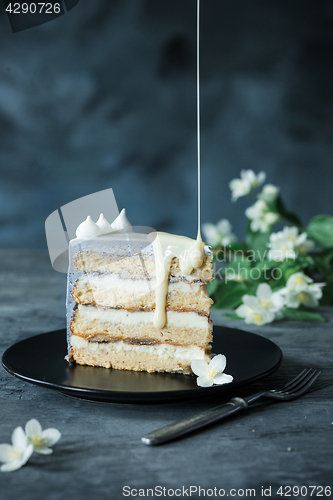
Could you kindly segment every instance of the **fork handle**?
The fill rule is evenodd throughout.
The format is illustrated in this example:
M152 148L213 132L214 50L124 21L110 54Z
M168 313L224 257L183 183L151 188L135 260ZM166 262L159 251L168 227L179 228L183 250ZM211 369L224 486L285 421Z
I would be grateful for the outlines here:
M148 434L141 439L144 444L149 445L158 445L170 441L208 425L234 414L240 410L247 408L248 404L244 399L236 397L231 399L228 403L221 405L198 414L197 415L167 426Z

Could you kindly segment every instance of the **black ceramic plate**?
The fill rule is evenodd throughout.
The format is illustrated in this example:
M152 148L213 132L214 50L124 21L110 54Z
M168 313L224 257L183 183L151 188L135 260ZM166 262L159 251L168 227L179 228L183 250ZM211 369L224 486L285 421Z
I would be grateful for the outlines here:
M268 375L280 366L282 359L282 352L274 343L260 336L239 330L215 326L214 331L213 353L221 353L226 355L227 359L226 373L230 374L235 378L231 384L202 388L197 386L196 377L179 374L136 372L99 368L69 364L64 358L67 351L65 330L52 331L28 338L13 345L3 354L2 363L8 372L26 381L55 389L70 395L88 399L113 402L132 403L174 401L214 395L241 385L245 385Z

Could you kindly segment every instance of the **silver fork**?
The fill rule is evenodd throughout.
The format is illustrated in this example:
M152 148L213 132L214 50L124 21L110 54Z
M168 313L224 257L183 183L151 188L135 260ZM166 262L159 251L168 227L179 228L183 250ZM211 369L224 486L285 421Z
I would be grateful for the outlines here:
M311 368L304 370L297 376L282 388L278 390L261 391L249 396L242 398L237 397L233 398L227 403L203 412L194 416L164 427L149 434L141 438L142 442L147 445L158 445L175 439L234 414L243 409L247 409L249 405L262 398L272 399L282 401L289 401L298 397L304 394L319 376L321 372Z

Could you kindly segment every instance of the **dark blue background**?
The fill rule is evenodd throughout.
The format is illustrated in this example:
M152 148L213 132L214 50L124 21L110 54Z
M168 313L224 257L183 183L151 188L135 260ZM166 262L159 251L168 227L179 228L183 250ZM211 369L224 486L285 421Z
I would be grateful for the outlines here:
M0 246L45 248L44 223L47 216L61 205L92 192L113 187L119 209L126 207L131 224L151 226L160 230L196 236L196 95L195 68L196 0L82 0L69 13L41 26L13 34L3 7L0 20ZM228 184L243 169L266 170L269 181L280 186L290 209L298 211L305 221L317 213L332 213L333 103L333 1L307 2L299 0L202 0L201 64L202 86L202 220L214 222L223 217L229 218L240 237L245 225L244 209L251 201L243 199L232 205Z

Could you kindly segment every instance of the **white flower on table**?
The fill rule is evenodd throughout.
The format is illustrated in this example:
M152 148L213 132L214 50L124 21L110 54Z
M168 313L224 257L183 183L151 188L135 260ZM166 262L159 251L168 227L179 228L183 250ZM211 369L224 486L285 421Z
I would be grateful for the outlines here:
M191 364L191 368L194 374L198 375L197 381L197 385L203 387L209 387L215 384L219 385L226 384L232 382L233 376L223 373L226 366L226 358L223 354L219 354L212 358L209 364L202 360L197 359L193 360Z
M245 214L251 221L250 226L253 232L259 231L263 233L269 231L272 225L279 221L279 217L277 213L271 212L267 204L264 200L259 199L251 206L246 209Z
M270 286L266 283L261 283L257 289L256 296L246 295L242 296L243 304L238 307L235 312L239 317L244 319L247 324L263 325L274 321L278 316L284 305L284 298L280 292L273 292Z
M6 444L0 444L0 462L4 463L0 469L3 472L7 472L14 471L22 467L29 459L33 452L33 445L29 443L26 435L21 427L17 427L13 432L12 437L12 445Z
M319 304L319 300L323 297L322 288L326 283L313 283L312 279L303 273L299 272L292 275L288 280L285 288L280 291L284 297L286 306L290 308L297 308L301 305L311 308L316 308Z
M300 235L297 227L284 227L282 231L270 234L270 241L268 245L270 249L268 256L269 260L282 261L286 259L295 259L300 254L305 254L312 250L314 246L314 241L307 239L307 234L305 231Z
M271 184L266 184L263 188L261 193L257 197L268 203L275 201L279 194L280 188Z
M54 428L50 428L43 431L40 423L35 419L30 419L25 426L25 430L28 441L31 443L35 452L46 455L50 454L54 451L50 447L54 445L61 438L61 434L58 430Z
M224 246L228 246L236 241L236 236L232 232L232 227L230 223L227 219L222 219L215 225L211 223L206 223L202 225L204 236L206 243L214 247L220 245Z
M249 194L264 182L266 177L266 172L260 172L257 176L252 169L247 170L242 170L240 174L240 179L234 179L228 184L232 192L232 201L237 201L237 199L244 196Z

